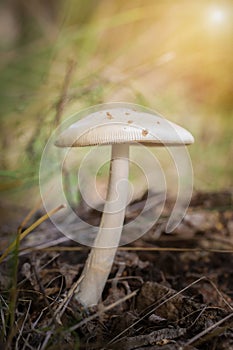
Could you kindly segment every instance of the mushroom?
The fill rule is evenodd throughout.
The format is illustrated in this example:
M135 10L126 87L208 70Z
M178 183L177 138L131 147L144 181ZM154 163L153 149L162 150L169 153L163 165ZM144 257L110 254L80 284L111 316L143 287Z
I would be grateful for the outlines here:
M81 276L81 281L75 294L77 300L86 307L90 307L96 305L100 300L113 263L116 251L120 241L128 195L129 151L129 146L138 143L149 146L187 145L194 142L193 136L185 129L167 120L160 116L150 113L136 110L131 108L117 107L107 109L105 104L106 109L91 113L82 119L73 124L60 134L55 143L56 146L63 147L78 147L98 145L111 145L112 149L109 179L107 194L99 230L92 248L90 252Z

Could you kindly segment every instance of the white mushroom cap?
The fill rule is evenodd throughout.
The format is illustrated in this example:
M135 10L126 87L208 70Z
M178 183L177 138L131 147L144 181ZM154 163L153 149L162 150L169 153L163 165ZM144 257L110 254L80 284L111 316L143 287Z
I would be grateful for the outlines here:
M60 135L55 144L60 147L75 147L112 144L125 143L140 143L151 146L182 145L194 143L194 137L185 129L157 115L145 112L135 110L128 108L118 107L116 108L111 108L92 113L73 124Z

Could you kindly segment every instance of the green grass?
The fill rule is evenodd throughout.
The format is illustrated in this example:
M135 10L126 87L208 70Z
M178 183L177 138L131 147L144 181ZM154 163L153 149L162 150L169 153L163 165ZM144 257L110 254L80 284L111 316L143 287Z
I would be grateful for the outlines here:
M28 19L25 29L32 28L31 34L21 38L8 50L4 50L4 62L0 67L1 73L0 92L1 114L1 155L0 162L1 194L15 201L18 196L27 197L27 191L34 187L38 189L38 172L41 155L44 147L56 124L57 119L63 120L73 113L98 103L122 100L144 105L160 112L170 119L186 127L195 135L196 143L189 148L195 173L195 187L207 190L218 190L232 186L232 166L229 160L232 156L232 142L231 129L232 107L229 96L230 72L232 71L231 52L232 33L230 24L223 28L204 30L206 24L200 14L206 11L208 2L194 2L188 5L182 0L172 3L149 1L145 4L139 1L134 4L128 5L119 3L105 7L102 1L85 4L69 0L64 8L57 8L58 18L53 24L58 30L52 41L46 28L42 28L39 13L32 13L37 21L30 20L30 13L25 10ZM64 93L64 84L71 61L76 63ZM59 110L58 106L64 96L66 101ZM106 166L101 175L106 176Z

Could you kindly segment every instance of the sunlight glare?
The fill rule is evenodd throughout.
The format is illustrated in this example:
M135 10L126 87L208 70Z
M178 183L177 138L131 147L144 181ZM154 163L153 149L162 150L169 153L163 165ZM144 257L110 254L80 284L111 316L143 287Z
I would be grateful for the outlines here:
M215 24L219 24L223 22L224 21L226 16L225 12L221 9L217 8L213 8L209 13L209 18L211 22Z

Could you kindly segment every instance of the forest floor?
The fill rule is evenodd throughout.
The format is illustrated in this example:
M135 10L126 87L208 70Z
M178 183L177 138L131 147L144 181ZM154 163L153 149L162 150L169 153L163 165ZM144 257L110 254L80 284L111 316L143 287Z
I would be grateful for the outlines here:
M86 311L72 296L76 287L88 253L87 248L69 240L56 230L50 220L45 221L20 242L16 242L13 250L0 265L0 349L17 349L21 350L38 349L91 349L162 350L233 350L233 222L232 193L227 191L215 193L195 193L185 217L182 222L172 234L165 234L164 223L168 215L170 206L169 201L162 217L144 236L127 246L119 247L114 264L103 294L103 301L96 307ZM129 205L128 218L136 216L143 206L143 199ZM101 218L99 213L88 210L83 215L97 221ZM6 232L2 231L0 239L6 247ZM30 220L35 221L42 213L37 213ZM27 229L28 223L21 231Z

